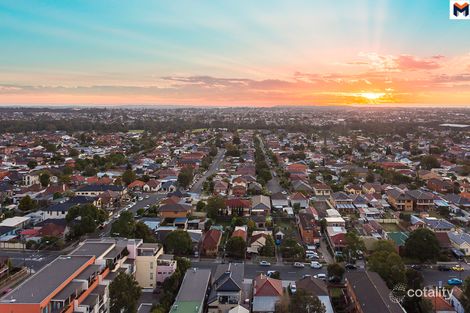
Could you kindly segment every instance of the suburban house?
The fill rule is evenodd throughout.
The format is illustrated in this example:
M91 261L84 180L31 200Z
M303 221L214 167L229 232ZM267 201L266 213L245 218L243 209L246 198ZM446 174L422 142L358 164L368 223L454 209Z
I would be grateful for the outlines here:
M320 241L320 234L317 228L313 215L306 213L299 213L297 216L297 224L299 227L300 234L304 243L310 244L319 243Z
M470 234L469 234L465 232L460 233L451 231L452 232L448 232L448 236L451 243L454 248L463 252L466 256L470 256Z
M126 189L122 186L110 185L96 184L93 184L89 185L84 185L76 190L75 195L80 196L97 196L106 191L112 191L116 192L121 196L125 195L126 193Z
M259 274L253 281L253 289L252 312L255 313L259 312L268 313L274 313L276 304L281 298L284 292L282 285L282 281L276 279L270 278L263 274Z
M165 218L184 218L188 216L191 212L192 207L189 205L177 203L168 203L163 205L158 208L158 213L160 217Z
M202 255L212 257L216 257L217 255L222 236L222 231L212 228L214 229L211 229L205 233L201 243L201 251Z
M217 266L214 276L214 280L211 286L211 291L207 301L208 309L208 313L227 313L232 309L239 305L243 305L247 296L243 287L244 271L244 264L240 263L230 263L228 264L221 264Z
M376 272L360 271L348 271L345 275L346 288L351 304L354 308L354 312L363 313L404 313L406 312L400 304L395 302L392 302L389 296L390 291L385 283L382 279Z
M303 194L299 192L293 193L290 197L291 206L294 207L297 205L301 208L305 209L306 208L309 206L309 199Z
M304 277L296 282L297 290L303 290L307 294L311 296L315 296L319 298L319 299L325 307L326 310L325 313L333 313L334 311L332 305L325 282L321 280L315 278L309 275Z
M281 209L289 206L289 202L287 197L288 196L280 192L279 192L271 195L271 199L272 207L276 209Z
M251 215L263 215L265 216L270 214L271 210L271 202L269 197L268 196L260 195L256 195L252 197Z
M412 197L408 194L396 188L394 188L386 191L386 193L388 201L392 207L396 210L401 211L413 211L414 207L414 202Z

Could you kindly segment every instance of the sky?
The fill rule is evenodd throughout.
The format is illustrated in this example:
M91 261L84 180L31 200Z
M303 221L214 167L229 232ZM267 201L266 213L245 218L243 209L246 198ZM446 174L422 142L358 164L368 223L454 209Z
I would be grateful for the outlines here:
M395 105L470 106L470 20L449 20L449 0L366 0L248 1L168 1L42 0L38 1L0 0L0 104L55 105L195 105L238 106L315 105Z

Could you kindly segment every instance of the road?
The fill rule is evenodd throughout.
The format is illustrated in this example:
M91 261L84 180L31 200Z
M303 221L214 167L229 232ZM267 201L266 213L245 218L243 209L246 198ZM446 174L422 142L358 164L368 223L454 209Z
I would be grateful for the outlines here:
M270 160L267 155L266 152L262 138L258 135L258 139L260 140L260 146L264 154L266 160L271 169L271 171L272 179L268 181L266 186L267 188L270 192L272 194L280 192L285 191L281 186L278 178L276 172L272 169L272 165Z
M326 266L321 269L312 269L307 265L303 268L295 268L291 265L272 265L268 267L264 267L257 264L245 263L244 270L244 279L253 279L261 273L265 273L268 271L278 271L280 274L282 280L295 281L302 278L305 275L314 275L320 273L326 273ZM198 268L202 268L211 269L212 273L215 273L216 267L220 264L213 261L196 261L192 260L192 267Z
M470 272L469 268L464 271L459 272L451 271L440 271L436 269L425 269L421 271L420 271L424 278L424 285L427 286L439 286L439 281L441 281L443 285L447 285L447 280L451 278L458 278L464 280L465 280L466 277L470 276Z
M193 185L190 190L190 192L195 193L202 193L203 184L206 179L210 176L214 174L219 170L224 158L226 150L224 149L218 149L218 153L217 154L214 158L212 163L209 168L204 175L201 176Z

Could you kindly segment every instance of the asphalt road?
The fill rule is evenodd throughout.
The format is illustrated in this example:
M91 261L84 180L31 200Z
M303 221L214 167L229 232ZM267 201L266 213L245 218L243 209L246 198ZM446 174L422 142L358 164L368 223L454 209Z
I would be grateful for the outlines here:
M0 256L4 256L9 257L12 262L14 266L25 266L31 269L31 272L35 272L51 262L62 253L59 251L40 251L22 250L18 251L10 250L0 250Z
M468 269L460 272L450 271L440 271L436 269L425 269L421 271L424 279L424 286L439 286L439 282L441 281L443 285L447 285L447 280L451 278L458 278L464 281L466 277L470 276L470 270Z
M267 188L270 192L272 194L280 192L285 191L281 186L279 182L279 180L275 171L271 169L272 179L268 181L266 186ZM270 160L267 155L266 152L262 138L259 135L258 138L260 141L260 146L265 156L267 163L271 168L271 164Z
M204 175L201 176L193 185L190 190L190 192L195 193L199 193L199 195L202 191L203 184L208 177L214 174L219 170L222 163L223 162L226 150L224 149L218 149L218 153L217 154L214 158L212 163L209 168Z
M314 275L320 273L326 273L326 269L325 265L322 269L312 269L307 265L303 268L296 268L291 265L281 265L261 266L257 264L249 263L245 263L244 272L245 272L244 277L246 279L253 279L260 274L269 271L276 271L280 272L281 280L295 281L302 278L305 275ZM216 267L222 263L217 263L213 261L198 261L192 260L192 267L199 268L205 268L211 269L212 273L215 273Z

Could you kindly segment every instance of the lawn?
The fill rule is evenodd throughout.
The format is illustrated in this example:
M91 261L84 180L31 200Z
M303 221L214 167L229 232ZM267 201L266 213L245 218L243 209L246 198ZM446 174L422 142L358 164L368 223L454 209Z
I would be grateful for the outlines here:
M393 223L383 223L385 224L380 224L386 232L401 232L402 230L399 226Z

